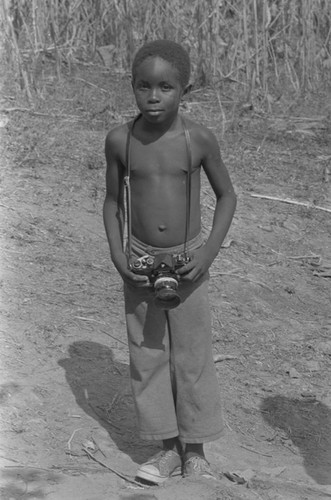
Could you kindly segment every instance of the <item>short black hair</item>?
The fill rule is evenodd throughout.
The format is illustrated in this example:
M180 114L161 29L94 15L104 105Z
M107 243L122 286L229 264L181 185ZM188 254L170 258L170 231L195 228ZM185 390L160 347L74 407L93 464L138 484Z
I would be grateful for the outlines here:
M143 61L150 57L158 57L170 63L179 73L179 79L182 86L184 88L188 85L189 81L191 68L189 55L185 49L178 43L170 40L157 40L148 42L139 49L134 58L132 66L132 77L134 82L138 67Z

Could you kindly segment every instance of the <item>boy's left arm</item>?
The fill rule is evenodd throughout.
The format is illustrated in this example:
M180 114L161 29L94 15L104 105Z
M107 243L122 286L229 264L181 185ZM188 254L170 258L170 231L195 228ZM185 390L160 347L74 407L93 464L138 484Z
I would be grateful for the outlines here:
M221 157L218 143L213 133L206 129L202 129L200 138L202 154L202 166L207 176L216 198L216 203L211 232L205 244L195 252L193 258L186 266L179 270L180 274L184 274L183 278L195 282L207 271L217 255L228 231L232 221L236 206L236 197L230 177L226 167L223 162Z

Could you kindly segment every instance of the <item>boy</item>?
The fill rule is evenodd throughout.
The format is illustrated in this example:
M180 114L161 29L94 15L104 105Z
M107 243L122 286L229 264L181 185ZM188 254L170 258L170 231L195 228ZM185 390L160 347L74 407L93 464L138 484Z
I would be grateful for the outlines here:
M130 357L130 375L141 438L163 441L163 449L138 469L137 477L158 484L176 473L214 477L203 451L203 443L220 438L222 426L219 389L212 356L211 324L207 293L209 267L217 255L231 223L236 205L236 197L227 171L221 159L216 138L208 129L179 115L179 104L188 87L190 72L190 61L187 53L179 44L166 40L158 40L144 45L136 54L132 68L132 88L140 113L136 119L109 132L106 139L105 151L107 162L106 186L107 190L104 206L104 221L112 259L124 282L125 307ZM201 237L200 187L200 170L202 166L217 197L212 229L206 243ZM123 249L124 215L124 183L127 187L128 211L128 247ZM158 292L155 279L161 273L161 309L156 298ZM164 255L181 256L179 266L163 259ZM156 259L161 253L161 268L153 274ZM168 270L163 277L162 269Z

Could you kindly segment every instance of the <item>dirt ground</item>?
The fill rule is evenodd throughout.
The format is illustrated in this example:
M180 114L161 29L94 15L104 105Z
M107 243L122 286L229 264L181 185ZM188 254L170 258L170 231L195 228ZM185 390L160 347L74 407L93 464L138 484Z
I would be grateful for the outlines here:
M195 89L183 105L182 112L210 127L219 138L222 153L238 193L238 206L231 230L211 271L210 294L213 316L214 354L224 406L225 434L219 441L207 445L207 455L220 479L213 481L176 478L159 487L144 487L134 482L136 467L158 449L159 443L142 442L137 435L128 372L128 354L120 279L111 263L102 220L105 166L103 151L106 130L136 114L127 76L114 74L99 64L84 64L60 80L44 69L39 76L37 104L30 108L7 82L3 83L0 106L1 172L0 232L1 274L0 498L4 500L113 500L225 500L229 499L304 500L331 498L331 157L330 139L331 121L330 95L317 95L296 101L278 97L267 115L256 101L253 108L235 100L229 89L221 89L222 107L215 92ZM204 235L212 221L213 196L204 178L202 194Z

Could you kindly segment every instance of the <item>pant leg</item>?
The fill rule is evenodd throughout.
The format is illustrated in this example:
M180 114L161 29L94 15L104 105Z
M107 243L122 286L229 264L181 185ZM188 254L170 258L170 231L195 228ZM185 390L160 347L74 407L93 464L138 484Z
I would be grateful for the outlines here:
M165 312L155 307L153 300L153 292L148 289L141 289L125 285L124 289L125 295L125 307L130 357L130 363L131 383L140 434L143 439L150 439L161 440L178 436L177 420L172 383L170 360L170 348L167 318Z
M212 354L212 342L211 319L208 295L208 274L196 284L183 284L180 288L182 302L178 307L167 312L168 317L171 348L171 362L175 380L176 408L177 423L180 437L185 443L200 443L218 439L222 434L223 426L220 397L220 391Z
M160 440L178 436L186 443L199 443L211 441L221 436L223 427L220 398L220 392L212 355L211 321L208 297L208 276L194 284L180 284L180 292L182 303L176 308L166 312L155 307L152 291L125 286L126 316L130 354L131 381L141 438L154 439Z

